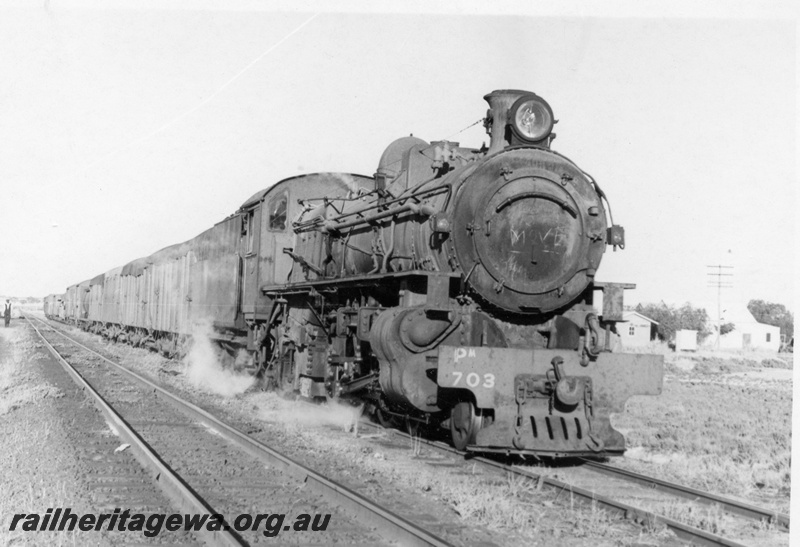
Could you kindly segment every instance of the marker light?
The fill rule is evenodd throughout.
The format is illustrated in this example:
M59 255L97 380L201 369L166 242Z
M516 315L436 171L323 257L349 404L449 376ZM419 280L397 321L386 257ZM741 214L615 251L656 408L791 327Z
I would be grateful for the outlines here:
M433 229L434 233L439 233L441 234L450 233L451 229L450 221L448 217L442 213L437 213L432 217Z

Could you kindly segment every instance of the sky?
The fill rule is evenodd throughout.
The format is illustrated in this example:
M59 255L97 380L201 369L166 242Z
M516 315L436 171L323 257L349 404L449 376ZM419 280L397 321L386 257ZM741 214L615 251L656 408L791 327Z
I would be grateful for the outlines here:
M339 171L373 175L383 149L394 139L411 134L429 141L447 139L477 147L488 140L480 124L464 130L486 114L485 94L495 89L527 89L549 101L559 121L553 146L593 176L609 197L614 222L626 228L627 249L605 254L597 279L636 283L637 289L626 294L627 302L694 303L716 311L716 290L710 288L709 265L732 265L732 289L723 289L724 309L756 298L782 303L793 309L797 150L797 33L795 21L778 4L745 2L708 5L701 14L682 4L624 3L609 13L587 3L567 2L560 8L508 3L465 3L461 14L447 4L407 3L403 13L389 10L390 3L298 3L293 6L261 2L121 2L112 9L99 2L0 2L0 290L1 295L44 296L174 243L188 240L234 212L250 195L286 177L308 172Z

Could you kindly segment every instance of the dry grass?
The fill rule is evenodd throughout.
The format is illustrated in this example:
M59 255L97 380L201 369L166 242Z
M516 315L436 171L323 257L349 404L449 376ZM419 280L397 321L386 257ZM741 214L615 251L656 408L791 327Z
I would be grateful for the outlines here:
M630 537L630 530L621 519L600 508L596 502L586 503L578 499L570 492L562 492L554 496L540 491L535 483L522 477L508 475L504 484L488 485L479 483L461 484L446 483L441 486L445 499L463 520L497 530L512 530L531 539L551 538L559 544L584 543L595 545L656 545L672 535L664 526L647 527L634 537ZM570 508L566 512L564 506Z
M644 346L638 347L626 347L623 349L623 353L640 353L664 355L675 353L673 351L665 341L655 340Z
M623 463L643 472L654 472L667 478L706 490L753 499L765 498L772 501L779 511L788 511L791 475L790 467L792 383L758 376L762 362L736 355L704 354L682 355L669 359L663 394L657 397L635 397L629 401L626 412L615 417L614 422L626 435L630 448Z
M664 516L709 532L716 535L724 536L729 532L726 528L726 523L729 518L722 509L717 504L710 507L703 506L681 500L673 500L660 512Z
M358 470L359 477L377 477L386 492L397 486L429 496L434 496L438 505L450 509L463 522L524 539L523 544L543 541L561 545L605 545L656 544L669 533L662 528L647 530L632 538L629 524L594 505L588 506L577 501L567 491L558 496L548 491L540 490L535 482L512 475L500 480L483 475L476 464L468 472L475 476L466 477L463 472L451 474L418 462L433 457L419 441L419 437L413 437L401 452L376 448L376 438L389 434L369 435L345 444L340 439L310 427L308 423L271 421L273 426L282 428L284 433L301 449L313 450L316 454L351 462Z
M35 403L45 398L50 397L58 398L64 396L59 390L49 385L38 383L32 374L28 369L26 353L33 349L33 343L21 337L20 329L3 329L0 333L0 342L4 346L3 361L0 370L0 417L22 406Z

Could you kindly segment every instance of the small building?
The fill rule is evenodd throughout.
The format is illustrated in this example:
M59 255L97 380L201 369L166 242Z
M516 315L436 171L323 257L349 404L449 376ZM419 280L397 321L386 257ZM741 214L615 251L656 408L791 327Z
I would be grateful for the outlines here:
M696 351L698 348L698 331L696 330L682 329L675 332L675 351Z
M617 331L623 346L627 348L647 346L652 340L656 339L658 322L655 321L635 311L625 311L623 314L623 322L619 323L617 327Z
M734 330L719 337L719 349L757 349L778 352L781 342L780 327L759 323L745 307L730 314L725 318L725 322L733 323ZM713 341L714 336L708 338Z

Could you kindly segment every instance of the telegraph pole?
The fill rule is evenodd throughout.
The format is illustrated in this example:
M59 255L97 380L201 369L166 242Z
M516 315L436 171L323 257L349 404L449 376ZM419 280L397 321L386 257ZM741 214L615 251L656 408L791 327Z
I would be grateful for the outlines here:
M708 272L710 287L717 287L717 302L718 306L717 323L717 333L715 346L718 350L719 347L721 331L721 288L732 288L733 286L732 279L728 279L729 277L733 278L733 273L727 273L723 272L723 269L728 269L732 270L733 266L717 265L708 265L707 268L711 268L713 271Z

